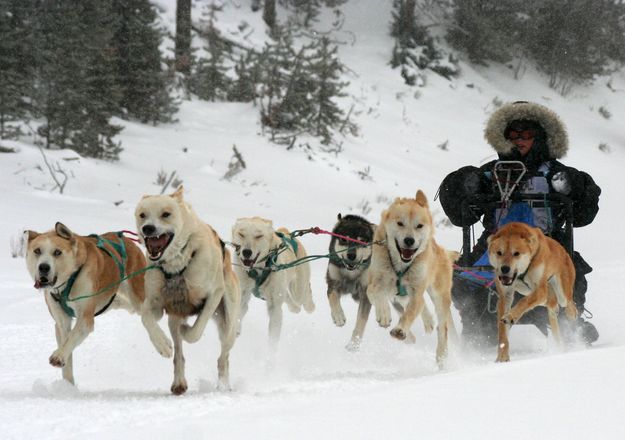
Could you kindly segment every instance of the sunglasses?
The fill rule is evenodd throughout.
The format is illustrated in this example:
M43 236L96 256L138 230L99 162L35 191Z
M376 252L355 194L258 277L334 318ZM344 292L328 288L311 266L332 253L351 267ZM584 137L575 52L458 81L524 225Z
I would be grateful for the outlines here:
M534 130L528 129L526 130L517 131L515 130L511 130L508 132L507 139L512 140L516 140L520 138L520 139L527 140L533 139L536 135L536 131Z

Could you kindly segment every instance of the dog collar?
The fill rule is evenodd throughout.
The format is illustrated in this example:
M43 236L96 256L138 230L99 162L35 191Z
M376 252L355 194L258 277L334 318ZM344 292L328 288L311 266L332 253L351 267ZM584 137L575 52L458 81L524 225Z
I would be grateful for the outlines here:
M403 277L411 267L414 260L410 262L410 263L406 268L401 271L397 271L394 266L393 263L390 252L387 247L389 259L390 264L397 277L396 283L397 291L396 295L401 297L408 295L408 292L405 286L402 285L401 281Z

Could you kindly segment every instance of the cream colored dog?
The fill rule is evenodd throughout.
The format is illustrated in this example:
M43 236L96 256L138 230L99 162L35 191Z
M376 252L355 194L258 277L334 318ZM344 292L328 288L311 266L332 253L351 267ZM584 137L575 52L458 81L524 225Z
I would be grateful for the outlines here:
M111 308L124 308L132 312L138 312L144 299L144 276L141 272L121 283L121 279L138 271L145 267L146 263L141 251L132 241L115 233L86 237L77 235L61 223L56 223L55 229L45 233L27 231L28 237L26 261L28 270L34 281L36 289L44 289L47 306L55 322L55 331L58 348L53 352L49 359L51 365L62 368L62 377L70 383L74 383L72 355L74 350L94 330L94 317ZM76 324L72 327L72 320L75 316Z
M298 313L302 305L309 314L315 309L310 284L310 268L308 263L273 272L274 265L288 264L307 255L301 242L295 239L291 242L283 242L274 230L272 221L257 217L238 219L232 229L232 241L236 248L235 257L235 268L241 285L242 297L241 320L247 312L251 294L265 300L269 317L269 338L271 346L275 350L280 337L282 322L282 305L285 301L291 312ZM277 232L289 236L288 230L281 228Z
M201 221L192 209L183 199L183 190L181 186L177 191L170 195L144 196L136 208L136 222L141 239L146 246L148 259L160 269L146 272L146 299L142 311L142 321L157 351L166 358L172 355L171 343L157 323L165 310L168 315L168 322L174 346L174 380L170 390L175 394L182 394L188 389L184 371L185 362L182 350L182 340L192 343L199 340L210 318L215 318L221 343L221 353L218 359L219 389L229 389L229 353L236 339L236 331L240 310L240 293L237 279L232 269L230 256L217 234L211 227ZM186 319L194 315L198 315L192 327L186 323Z
M576 319L577 313L573 297L573 288L575 280L575 271L573 263L568 253L557 241L544 235L540 229L523 223L513 222L505 225L488 238L489 261L495 270L498 299L497 307L499 340L497 362L506 362L510 360L508 334L510 326L519 321L526 312L538 306L547 306L549 321L554 338L561 343L558 319L559 307L565 307L567 316L572 322ZM511 307L515 291L525 296L515 306Z
M387 327L391 325L391 313L389 303L401 305L402 313L398 324L391 332L391 336L403 340L410 336L410 329L417 316L425 311L424 291L427 290L434 305L438 322L438 341L436 353L436 361L441 367L447 354L448 332L456 333L450 313L452 274L452 259L457 257L457 253L448 252L437 244L434 239L434 229L427 199L423 192L419 189L415 199L397 198L383 214L374 236L374 242L385 241L385 245L374 246L369 274L367 294L376 311L376 318L380 326ZM423 316L427 331L432 328L431 317L428 313Z

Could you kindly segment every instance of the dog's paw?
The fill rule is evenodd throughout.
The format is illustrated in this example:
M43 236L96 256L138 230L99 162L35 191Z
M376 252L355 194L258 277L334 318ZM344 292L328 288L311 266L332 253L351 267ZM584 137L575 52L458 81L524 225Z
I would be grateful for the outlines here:
M376 319L379 325L384 328L388 328L391 323L391 314L389 305L386 303L377 307L376 308Z
M435 325L434 319L433 318L429 311L426 313L422 313L422 316L424 327L425 332L428 334L433 332Z
M198 331L192 326L191 326L186 323L183 323L180 328L181 335L184 340L189 343L194 343L198 341L201 337L202 333Z
M399 340L405 340L407 335L406 336L406 332L403 329L399 327L395 327L395 328L391 330L390 335L395 338Z
M332 310L332 317L333 321L336 326L340 327L344 326L346 322L346 318L343 310L341 309L337 309L339 310Z
M51 356L49 358L49 362L52 366L61 368L65 366L65 360L62 355L60 350L57 349L57 350L53 352Z
M357 337L356 338L352 338L349 343L345 346L345 349L350 352L355 352L359 351L361 343L361 339Z
M161 330L160 334L150 334L150 338L155 348L160 355L166 358L171 358L173 354L173 346L171 341Z
M515 323L515 319L514 318L510 313L506 313L501 319L501 322L507 325L512 325Z
M181 379L183 380L175 381L172 383L171 390L172 394L176 395L180 395L184 394L187 390L188 388L187 383L185 379Z
M507 353L503 354L502 353L498 354L496 361L498 363L505 362L509 362L510 360L509 354Z
M228 380L223 378L220 378L217 383L217 390L221 392L228 392L232 391L232 389Z
M301 309L301 306L297 304L295 304L291 302L287 302L287 305L290 312L295 313L295 314L300 313Z
M415 344L416 342L416 338L414 334L410 331L408 331L404 342L407 344Z

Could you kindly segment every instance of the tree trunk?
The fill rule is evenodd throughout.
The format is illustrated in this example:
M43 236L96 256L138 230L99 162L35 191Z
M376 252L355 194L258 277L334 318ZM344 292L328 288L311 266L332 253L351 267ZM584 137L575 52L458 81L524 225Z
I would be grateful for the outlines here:
M177 71L188 75L190 73L191 59L191 31L192 27L191 12L191 0L177 0L176 5L176 25L175 48L175 66Z
M276 24L276 0L265 0L264 3L263 15L263 19L269 28L270 30L270 35L274 35L274 31Z

